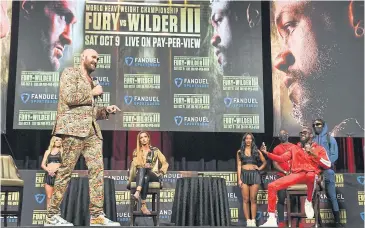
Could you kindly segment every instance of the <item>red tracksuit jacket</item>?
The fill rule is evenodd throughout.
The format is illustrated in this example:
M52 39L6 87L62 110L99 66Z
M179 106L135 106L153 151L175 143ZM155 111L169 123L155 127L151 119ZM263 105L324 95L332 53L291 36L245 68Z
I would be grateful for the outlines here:
M312 143L313 152L318 156L316 158L312 156L305 152L303 147L299 146L300 144L292 146L289 150L280 156L276 155L272 153L268 153L268 157L273 160L279 162L283 162L287 161L291 159L291 173L308 172L313 172L313 171L317 174L321 173L321 168L326 169L331 168L331 163L327 155L325 148L315 143Z

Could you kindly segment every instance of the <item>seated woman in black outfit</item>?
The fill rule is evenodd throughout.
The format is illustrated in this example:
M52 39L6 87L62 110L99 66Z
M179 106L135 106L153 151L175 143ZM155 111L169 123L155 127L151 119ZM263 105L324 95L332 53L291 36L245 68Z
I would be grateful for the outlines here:
M45 170L46 172L45 179L45 185L44 185L47 198L47 209L50 202L50 200L52 196L54 183L55 181L56 173L61 164L61 158L63 150L62 143L62 139L58 137L54 136L51 139L50 144L47 150L44 155L41 166L41 168Z
M150 136L147 132L143 131L137 135L137 147L133 153L133 160L131 164L129 182L136 181L137 188L133 198L138 201L141 197L141 210L143 214L150 214L150 212L147 208L146 204L146 200L149 182L159 182L159 178L166 173L169 165L168 164L165 157L159 149L150 145Z
M238 185L240 186L243 199L243 203L244 215L246 219L247 223L247 227L256 227L256 216L257 208L256 199L259 187L261 183L261 177L259 171L264 169L266 165L266 161L260 150L258 150L255 144L254 136L250 133L246 133L242 138L241 147L237 154L237 169ZM251 204L251 218L250 215L250 202Z

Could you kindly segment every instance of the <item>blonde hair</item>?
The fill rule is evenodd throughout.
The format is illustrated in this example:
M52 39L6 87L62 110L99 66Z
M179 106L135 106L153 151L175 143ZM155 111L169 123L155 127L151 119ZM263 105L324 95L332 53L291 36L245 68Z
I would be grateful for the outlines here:
M144 165L143 153L141 149L142 146L140 142L140 135L144 133L146 134L149 139L149 142L151 138L149 133L145 131L142 131L137 134L137 140L135 154L134 156L136 157L136 164L139 165Z
M55 144L57 138L60 138L62 140L60 137L55 136L53 136L50 141L49 148L48 146L48 151L51 152ZM63 149L62 142L60 148L60 152L61 154L63 153Z

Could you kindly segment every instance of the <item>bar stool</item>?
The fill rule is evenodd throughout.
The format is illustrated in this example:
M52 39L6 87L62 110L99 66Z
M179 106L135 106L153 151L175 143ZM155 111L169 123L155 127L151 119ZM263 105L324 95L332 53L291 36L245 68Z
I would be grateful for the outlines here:
M288 227L292 227L292 218L297 218L298 223L300 218L306 218L306 216L304 212L295 213L291 211L291 204L292 198L296 197L307 196L307 186L304 184L299 184L288 187L286 192L287 196L286 200L287 204L287 211ZM320 198L320 193L325 190L324 189L324 182L323 184L324 179L321 175L320 178L317 182L317 185L314 192L312 201L314 210L315 227L318 227L322 225L320 219L320 206L319 202ZM298 211L301 211L300 204L298 204Z

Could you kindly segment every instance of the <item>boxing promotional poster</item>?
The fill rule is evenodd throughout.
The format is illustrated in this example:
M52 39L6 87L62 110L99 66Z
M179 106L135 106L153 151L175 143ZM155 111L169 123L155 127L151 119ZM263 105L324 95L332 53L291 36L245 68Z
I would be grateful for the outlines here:
M123 110L108 121L100 121L103 130L137 130L141 129L173 131L264 132L264 116L262 64L261 2L201 1L171 1L143 2L93 1L41 2L27 1L21 6L16 91L14 121L14 129L51 129L54 123L58 99L59 80L65 67L80 65L80 51L86 48L95 49L99 54L97 69L93 75L103 88L104 94L98 98L97 103L100 107L115 104Z
M1 133L5 132L6 126L6 113L7 97L7 93L9 73L9 59L10 51L11 29L12 5L12 1L5 1L0 1L0 19L1 17L0 26L0 43L1 71L0 75L1 95L0 99L1 109L1 123L0 127L1 129Z

